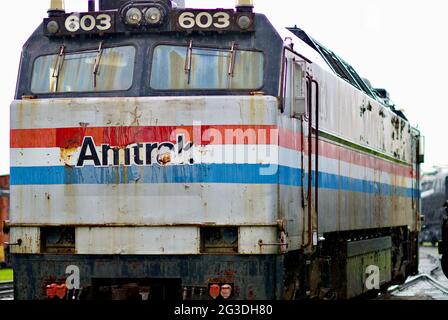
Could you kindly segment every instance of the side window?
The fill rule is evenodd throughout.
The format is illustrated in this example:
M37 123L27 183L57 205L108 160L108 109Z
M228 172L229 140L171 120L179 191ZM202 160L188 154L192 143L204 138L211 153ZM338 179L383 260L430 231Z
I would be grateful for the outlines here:
M293 94L293 67L292 69L293 62L292 58L287 58L285 64L284 68L286 69L285 72L286 75L284 87L284 109L285 115L290 115L290 111L292 110Z
M292 115L294 117L298 117L306 113L306 106L305 102L306 98L306 83L305 79L306 71L306 66L304 62L299 61L295 61L293 67L293 92L294 98L292 108L293 106Z
M285 69L285 79L283 91L284 95L284 114L292 117L297 118L306 113L306 105L307 85L305 75L306 77L306 63L298 57L288 51L284 67Z

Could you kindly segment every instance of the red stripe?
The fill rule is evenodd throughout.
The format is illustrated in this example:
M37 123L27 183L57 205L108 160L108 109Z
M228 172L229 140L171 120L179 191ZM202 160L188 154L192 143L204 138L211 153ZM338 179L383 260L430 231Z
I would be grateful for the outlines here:
M71 128L37 129L15 130L11 130L11 148L71 148L81 146L84 136L92 136L97 145L106 144L113 146L125 146L141 142L175 142L176 134L186 134L186 140L195 140L194 142L199 145L220 144L270 144L277 145L278 137L278 132L275 126L232 126L227 126L157 126L145 127L141 126L135 127L103 127L93 128L89 127Z
M319 155L323 157L329 158L369 168L377 171L386 172L390 174L401 176L414 179L416 174L412 167L395 163L370 155L356 151L350 150L340 146L324 141L319 141ZM302 134L299 132L293 132L287 129L281 128L279 131L279 146L289 149L293 149L299 151L303 151L308 155L308 149L307 140L304 140L304 147L302 150ZM315 155L315 139L313 138L312 144L313 148L311 153Z
M106 144L113 146L125 146L141 142L164 142L168 141L175 142L176 134L186 134L186 140L192 140L194 136L196 145L223 144L251 144L274 145L302 152L302 136L300 132L296 132L283 128L278 129L274 126L246 126L222 125L220 126L155 126L145 127L141 126L131 127L95 127L37 129L11 130L11 148L72 148L81 146L84 136L92 136L97 145ZM319 151L321 156L346 162L396 175L414 178L415 174L411 167L398 164L369 155L347 149L324 141L319 142ZM303 150L308 154L306 142Z

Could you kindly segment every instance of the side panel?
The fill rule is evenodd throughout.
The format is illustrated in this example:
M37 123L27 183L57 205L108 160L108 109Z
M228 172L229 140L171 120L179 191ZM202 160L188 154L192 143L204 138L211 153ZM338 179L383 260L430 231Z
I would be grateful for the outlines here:
M417 173L415 165L415 153L412 148L412 135L410 125L392 112L336 76L321 69L316 64L308 64L307 71L319 84L319 176L319 191L318 229L320 235L327 233L355 230L377 229L391 227L408 226L413 230L417 229L417 208L416 204L418 196ZM308 150L308 138L309 117L308 112L301 116L292 117L290 104L294 103L292 91L290 60L294 54L287 52L288 62L288 72L285 87L285 112L279 116L279 145L297 151L288 155L283 147L279 149L279 161L294 163L300 171L285 173L289 183L279 185L279 216L286 222L290 249L297 249L304 244L303 235L307 233L308 197L307 187L308 156L311 155L312 164L313 190L311 202L314 208L315 190L314 191L316 146L314 132L312 139L312 149ZM316 99L313 84L312 105L313 129L316 124Z

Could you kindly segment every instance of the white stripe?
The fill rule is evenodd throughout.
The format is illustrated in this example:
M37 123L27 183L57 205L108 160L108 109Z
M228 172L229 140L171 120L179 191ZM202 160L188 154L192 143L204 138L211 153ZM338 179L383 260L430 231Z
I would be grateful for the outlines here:
M340 161L336 159L328 158L319 156L319 171L328 173L336 175L342 175L343 176L361 180L366 180L372 182L378 182L383 184L396 185L401 187L412 188L412 179L407 177L396 175L383 171L377 171L371 168L349 163L344 161ZM314 167L314 162L315 156L312 157Z
M209 145L194 148L193 156L196 164L271 164L291 167L294 168L300 168L300 153L294 150L281 148L275 145ZM46 148L27 148L11 149L11 167L17 167L57 166L76 166L81 149L81 147L74 149ZM100 161L102 161L102 148L97 146L96 149ZM134 150L130 148L131 163L134 155ZM279 162L279 150L280 148L282 157ZM145 152L141 150L142 160ZM120 153L121 159L123 163L123 153ZM93 164L90 160L86 165ZM112 158L112 150L110 151L110 158ZM186 151L184 157L189 154ZM112 164L112 159L108 160Z
M209 145L195 148L194 155L195 164L271 164L301 169L301 157L298 151L272 145ZM76 166L81 148L65 150L58 148L27 148L23 149L11 149L11 167L62 166ZM396 185L401 187L412 188L412 178L394 175L387 172L379 172L367 167L364 167L335 159L319 156L319 171L330 174L343 176L361 180L374 181L385 184ZM101 147L96 147L99 158L102 159L102 152ZM304 155L305 166L307 166L307 157ZM84 165L92 165L91 160ZM131 148L131 159L133 159L133 151ZM314 155L312 161L314 168ZM123 158L123 152L120 157Z

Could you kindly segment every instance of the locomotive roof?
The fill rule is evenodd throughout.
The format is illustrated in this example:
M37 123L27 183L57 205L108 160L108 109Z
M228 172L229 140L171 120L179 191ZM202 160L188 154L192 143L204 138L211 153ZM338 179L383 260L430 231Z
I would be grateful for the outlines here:
M390 100L388 90L377 88L373 88L368 80L361 78L354 68L331 50L327 48L309 35L307 32L297 27L288 28L277 26L273 26L283 39L290 41L295 51L300 52L311 61L327 71L333 73L351 84L394 112L394 113L407 121L409 121L401 110L397 110L395 104Z

